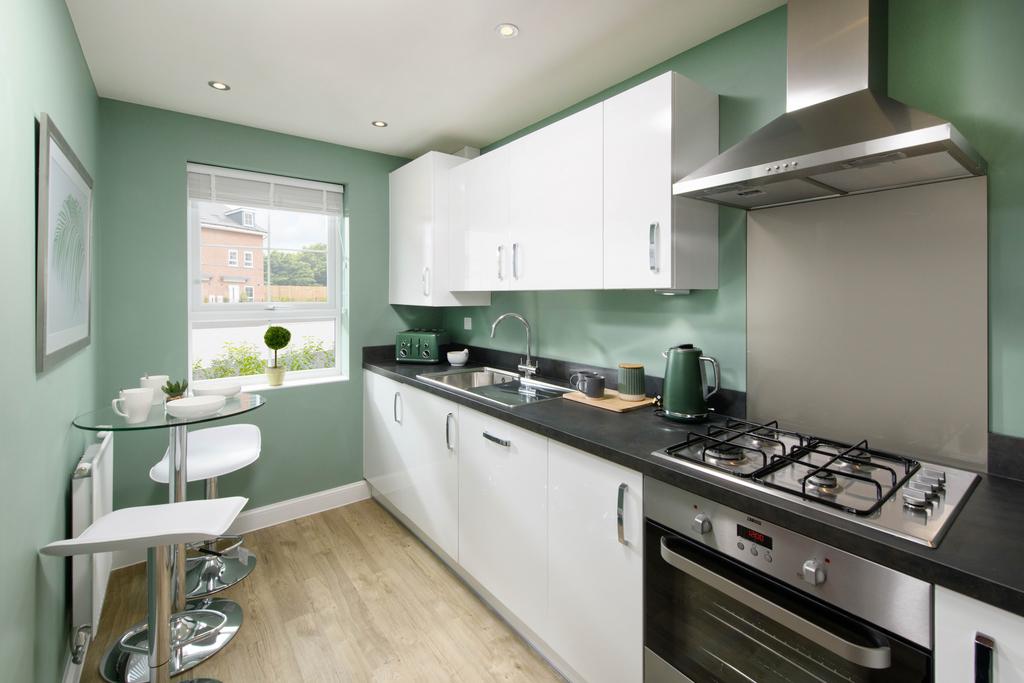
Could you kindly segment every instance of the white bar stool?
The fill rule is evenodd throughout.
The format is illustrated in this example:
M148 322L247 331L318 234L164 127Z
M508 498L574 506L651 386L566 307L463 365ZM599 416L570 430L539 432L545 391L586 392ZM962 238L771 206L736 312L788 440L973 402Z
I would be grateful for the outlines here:
M193 543L216 538L225 533L248 501L243 496L219 499L194 501L120 509L101 517L76 538L54 542L39 550L42 554L62 556L97 553L143 547L147 548L147 576L148 598L146 646L142 647L129 645L128 640L139 633L134 629L121 638L121 645L135 650L148 664L148 679L126 670L121 675L121 680L147 680L151 683L168 683L172 674L174 651L186 644L199 642L214 638L227 620L224 615L214 610L193 610L171 615L171 545ZM210 679L194 679L208 683L218 683Z
M218 494L218 477L246 467L258 459L261 451L261 431L255 424L240 424L214 427L189 432L187 436L188 467L187 481L205 481L205 496L207 500L216 499ZM223 590L237 583L249 575L256 566L256 555L242 546L242 536L222 536L213 543L204 544L198 551L206 556L188 558L185 583L187 598L205 597ZM150 469L150 479L167 485L169 472L169 448L161 460ZM225 545L217 549L218 542Z

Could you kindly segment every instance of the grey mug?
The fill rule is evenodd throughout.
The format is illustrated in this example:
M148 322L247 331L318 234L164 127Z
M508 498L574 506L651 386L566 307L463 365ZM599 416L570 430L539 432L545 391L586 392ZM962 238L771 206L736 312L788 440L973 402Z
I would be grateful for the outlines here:
M593 398L603 398L605 389L605 377L595 372L587 371L579 371L570 376L570 385L588 397Z

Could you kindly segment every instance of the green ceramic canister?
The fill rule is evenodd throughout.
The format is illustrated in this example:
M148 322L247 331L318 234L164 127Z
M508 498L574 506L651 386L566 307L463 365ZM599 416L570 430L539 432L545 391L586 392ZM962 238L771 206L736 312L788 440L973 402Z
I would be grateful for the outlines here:
M620 363L618 367L618 386L619 398L626 401L640 401L646 398L645 391L645 373L643 364L631 363Z

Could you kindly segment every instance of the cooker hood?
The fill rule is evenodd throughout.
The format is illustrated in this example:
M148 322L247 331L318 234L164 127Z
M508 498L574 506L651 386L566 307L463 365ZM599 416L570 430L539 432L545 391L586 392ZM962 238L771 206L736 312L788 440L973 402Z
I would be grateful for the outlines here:
M788 0L787 112L674 184L672 193L748 210L985 174L986 162L951 123L886 96L887 2L876 0Z

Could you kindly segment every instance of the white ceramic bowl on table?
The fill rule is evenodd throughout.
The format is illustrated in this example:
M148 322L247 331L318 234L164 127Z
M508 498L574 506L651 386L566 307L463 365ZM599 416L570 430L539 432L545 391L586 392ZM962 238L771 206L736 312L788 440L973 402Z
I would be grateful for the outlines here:
M194 396L216 396L231 397L239 393L241 389L241 385L234 382L212 382L200 386L195 384L192 389Z
M221 395L209 395L184 398L166 402L166 412L176 418L188 419L202 417L215 414L224 406L226 399Z

